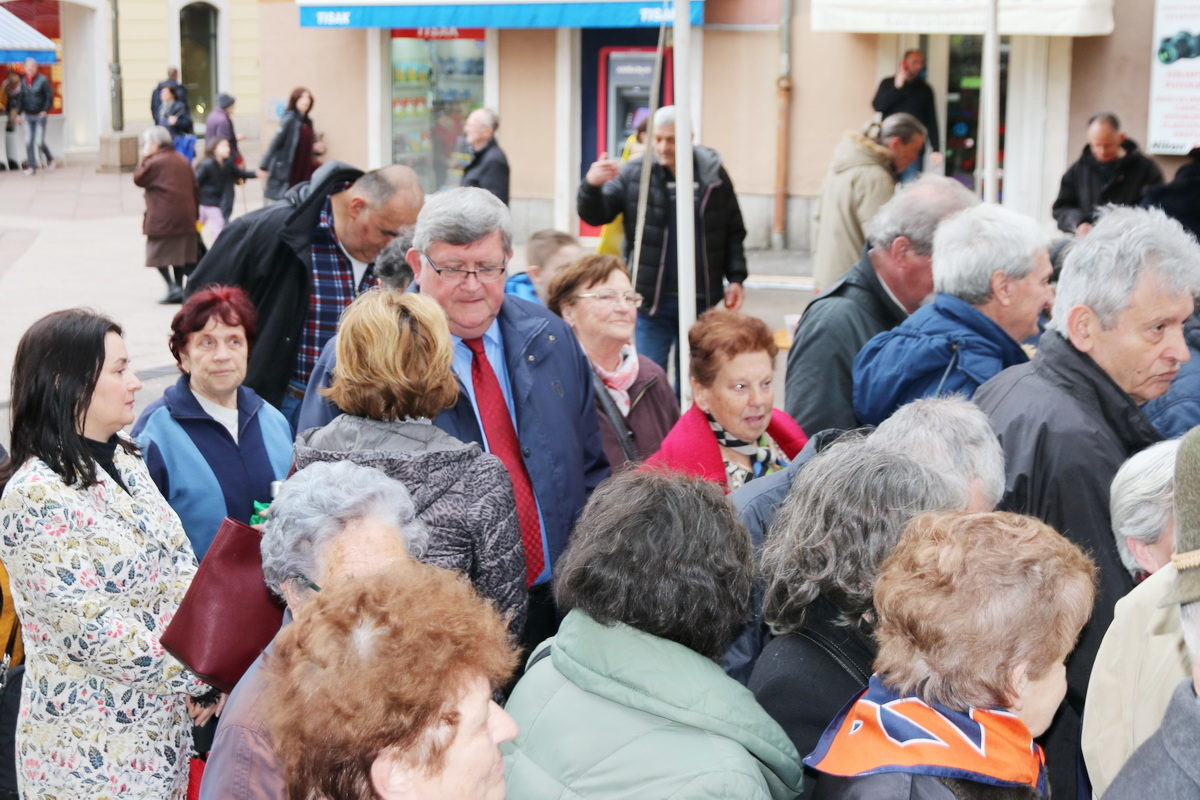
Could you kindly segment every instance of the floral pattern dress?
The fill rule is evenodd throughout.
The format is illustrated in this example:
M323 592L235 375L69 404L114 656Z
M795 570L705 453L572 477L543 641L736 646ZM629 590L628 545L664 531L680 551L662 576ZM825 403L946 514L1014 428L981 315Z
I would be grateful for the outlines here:
M20 794L25 800L136 798L171 800L185 797L192 730L184 701L185 694L202 695L208 688L163 649L158 638L175 613L196 570L196 561L177 516L158 492L141 460L118 447L113 460L128 492L97 466L98 483L88 488L66 485L60 476L39 459L31 459L17 470L0 497L0 559L8 567L26 650L26 668L16 740Z

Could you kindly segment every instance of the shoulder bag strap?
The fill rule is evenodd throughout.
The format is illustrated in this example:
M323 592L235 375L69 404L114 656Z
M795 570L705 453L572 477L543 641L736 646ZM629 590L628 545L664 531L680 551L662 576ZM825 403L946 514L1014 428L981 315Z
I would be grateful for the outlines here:
M592 380L597 402L603 410L613 428L622 451L627 461L636 463L639 459L633 443L633 435L624 417L620 412L599 375L592 371Z

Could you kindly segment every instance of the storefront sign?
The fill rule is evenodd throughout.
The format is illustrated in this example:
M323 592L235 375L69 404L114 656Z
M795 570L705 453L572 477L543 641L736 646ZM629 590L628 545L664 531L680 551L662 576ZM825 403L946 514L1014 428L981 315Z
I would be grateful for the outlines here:
M418 28L392 29L391 38L415 38L429 40L463 39L486 40L485 29L481 28L432 27Z
M811 26L814 31L840 31L870 33L983 34L986 24L990 0L924 0L920 2L899 2L895 0L811 0ZM1002 35L1080 36L1109 35L1113 30L1113 0L997 0L998 28Z
M673 4L655 0L560 0L556 2L535 0L296 0L300 13L300 25L307 27L367 28L415 28L425 30L432 28L585 28L644 27L673 22ZM703 0L688 0L691 24L703 24Z
M1151 60L1151 81L1149 97L1149 120L1147 150L1152 153L1181 155L1200 145L1200 5L1193 0L1156 0L1153 51L1146 54Z

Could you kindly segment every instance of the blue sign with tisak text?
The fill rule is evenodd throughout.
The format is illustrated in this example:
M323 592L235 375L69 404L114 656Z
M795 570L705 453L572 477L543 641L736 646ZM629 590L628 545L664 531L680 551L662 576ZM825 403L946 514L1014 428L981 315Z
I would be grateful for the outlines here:
M304 27L359 28L469 27L478 28L582 28L655 27L663 23L672 24L675 14L673 3L648 0L578 0L563 2L509 2L505 0L468 3L399 1L388 4L343 4L336 1L299 0L300 24ZM703 24L703 0L688 0L691 25Z

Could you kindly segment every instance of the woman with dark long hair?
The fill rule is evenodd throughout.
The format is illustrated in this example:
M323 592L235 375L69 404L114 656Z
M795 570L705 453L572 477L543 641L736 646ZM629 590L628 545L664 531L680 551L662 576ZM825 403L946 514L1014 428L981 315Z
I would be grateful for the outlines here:
M26 669L16 741L21 797L95 798L114 796L184 798L191 741L191 715L202 723L212 714L191 701L209 689L164 650L158 639L176 611L195 572L197 563L179 520L155 486L132 441L119 432L133 420L134 395L142 386L131 368L119 325L92 311L75 309L52 313L33 324L19 342L13 368L10 458L0 466L0 557L10 573L13 599L26 647Z
M266 179L264 194L268 199L276 200L282 198L287 189L299 183L309 180L319 163L315 156L318 141L309 115L314 102L311 92L301 86L292 92L276 133L262 159L259 170L261 175Z

